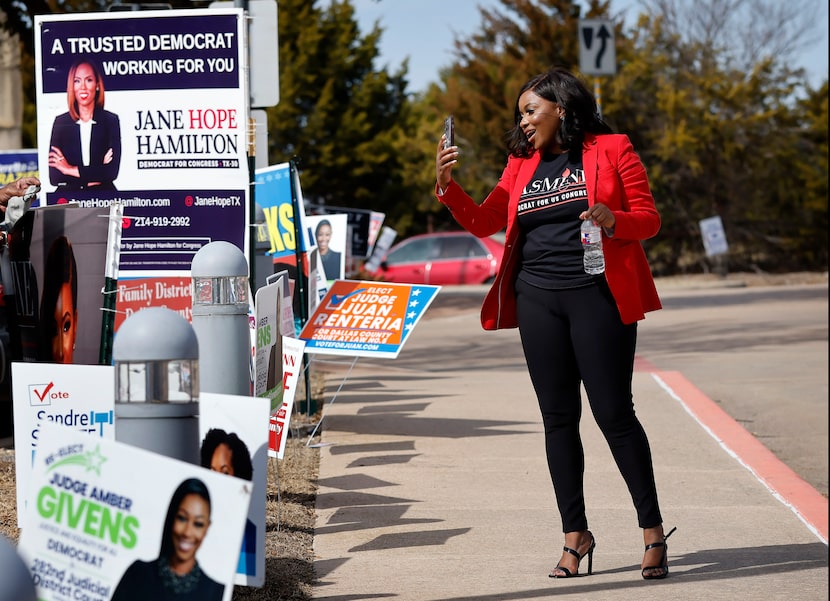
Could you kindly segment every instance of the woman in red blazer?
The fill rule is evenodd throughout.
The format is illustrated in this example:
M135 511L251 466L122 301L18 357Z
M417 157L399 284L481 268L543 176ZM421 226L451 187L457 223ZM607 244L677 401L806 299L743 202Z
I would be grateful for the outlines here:
M515 109L515 124L507 138L510 155L498 184L481 204L475 203L451 177L459 155L457 146L445 148L443 136L436 153L436 195L462 227L481 238L506 228L505 254L493 285L482 304L481 321L486 330L518 327L528 368L542 414L548 463L565 536L564 551L550 577L577 576L580 560L587 555L590 575L596 539L588 529L583 490L584 457L579 431L581 412L580 385L584 385L592 412L609 445L634 502L646 546L641 572L644 579L659 579L668 576L667 550L648 439L634 411L631 387L638 320L661 307L641 241L656 235L661 225L644 167L626 135L615 135L598 114L596 101L585 85L570 72L557 68L532 78L520 90ZM602 227L605 272L598 276L585 273L579 225L589 218Z

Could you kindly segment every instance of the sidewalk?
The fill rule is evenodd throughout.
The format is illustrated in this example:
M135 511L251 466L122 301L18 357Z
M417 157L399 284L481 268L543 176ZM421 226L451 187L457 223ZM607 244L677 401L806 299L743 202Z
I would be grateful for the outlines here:
M397 360L359 359L332 402L324 407L315 546L316 600L396 599L400 601L477 601L592 598L606 600L828 599L827 500L753 442L753 438L676 372L658 372L646 361L639 362L633 385L637 412L649 436L666 528L678 527L668 542L671 574L665 581L647 582L641 579L642 539L630 498L602 437L586 409L582 426L586 457L586 496L590 526L597 540L592 577L553 580L546 577L560 556L563 540L545 462L540 421L515 330L482 333L475 311L422 319ZM349 364L329 367L329 393L334 395ZM774 494L760 478L768 470L783 489Z

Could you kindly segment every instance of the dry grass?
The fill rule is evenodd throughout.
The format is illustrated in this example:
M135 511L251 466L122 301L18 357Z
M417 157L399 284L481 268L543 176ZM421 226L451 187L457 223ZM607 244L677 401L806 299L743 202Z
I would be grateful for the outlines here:
M319 408L316 415L295 412L284 458L280 460L269 458L268 463L266 514L266 577L264 587L258 588L236 586L232 600L261 601L307 600L312 598L312 589L315 578L313 567L313 543L317 481L319 470L319 450L306 445L308 434L320 417ZM17 520L14 449L0 448L0 533L16 543L19 539ZM324 376L311 374L311 396L318 408L322 406ZM296 399L306 399L302 382Z
M314 580L313 561L313 540L315 520L315 504L319 463L319 449L307 447L305 437L294 437L288 440L283 460L269 459L266 511L266 579L263 588L236 587L232 600L266 601L311 599Z

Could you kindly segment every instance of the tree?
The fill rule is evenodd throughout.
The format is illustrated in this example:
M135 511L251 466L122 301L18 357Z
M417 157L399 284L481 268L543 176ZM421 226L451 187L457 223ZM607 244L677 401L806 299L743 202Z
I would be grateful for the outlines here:
M805 35L806 30L781 29L776 43L769 44L783 54L763 53L750 63L736 59L747 55L740 47L723 45L732 38L720 35L715 23L728 22L732 14L719 12L725 7L736 10L744 3L713 1L696 3L694 10L678 17L685 4L663 0L657 15L643 14L620 53L618 75L610 79L606 99L616 129L631 133L645 160L664 223L657 240L648 242L656 271L663 273L710 268L703 252L698 223L703 218L718 214L724 222L730 247L729 262L738 269L826 268L826 254L823 262L801 256L802 263L785 259L793 256L787 249L806 233L799 233L793 208L802 205L804 199L794 198L793 193L807 184L797 179L804 155L826 165L828 151L810 140L799 115L804 111L795 100L806 88L804 72L791 68L784 49L795 47L787 36ZM811 214L805 223L826 224L826 175L812 172L825 186L823 219L820 211ZM826 226L809 234L814 241L827 241ZM765 2L754 2L753 8L766 15ZM771 35L757 33L769 41Z
M352 4L347 0L336 0L323 9L306 0L281 0L279 7L280 79L281 102L268 110L270 162L277 164L298 156L304 195L315 203L377 210L393 215L398 207L412 206L413 190L404 185L407 155L399 140L405 140L409 100L406 91L406 64L396 73L373 69L381 30L377 25L363 37L358 30Z
M808 105L796 100L807 90L804 72L789 67L789 53L796 51L800 37L809 34L809 23L796 17L816 0L803 0L786 9L771 1L703 0L690 5L679 0L651 0L635 26L627 28L615 17L618 68L616 76L595 78L601 86L603 115L614 129L628 134L647 167L663 225L659 237L645 242L657 274L710 269L700 238L699 219L716 214L723 217L730 245L730 260L741 269L827 268L827 190L826 97L822 106L820 91L811 94ZM503 10L483 15L481 32L456 43L457 59L425 97L424 114L456 113L462 155L456 174L472 197L482 200L496 182L506 159L500 136L512 123L516 91L524 80L554 63L577 70L576 26L579 16L609 18L609 2L591 2L584 16L575 3L562 0L501 0ZM731 44L735 16L750 8L766 18L775 15L785 27L750 18L748 34L765 43ZM799 241L805 237L824 252L809 252ZM446 211L440 217L452 228Z

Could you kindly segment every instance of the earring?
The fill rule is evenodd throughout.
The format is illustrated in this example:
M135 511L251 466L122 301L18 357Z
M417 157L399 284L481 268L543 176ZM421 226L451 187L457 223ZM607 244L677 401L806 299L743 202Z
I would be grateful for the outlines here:
M560 121L564 122L565 118L564 114L560 114Z

